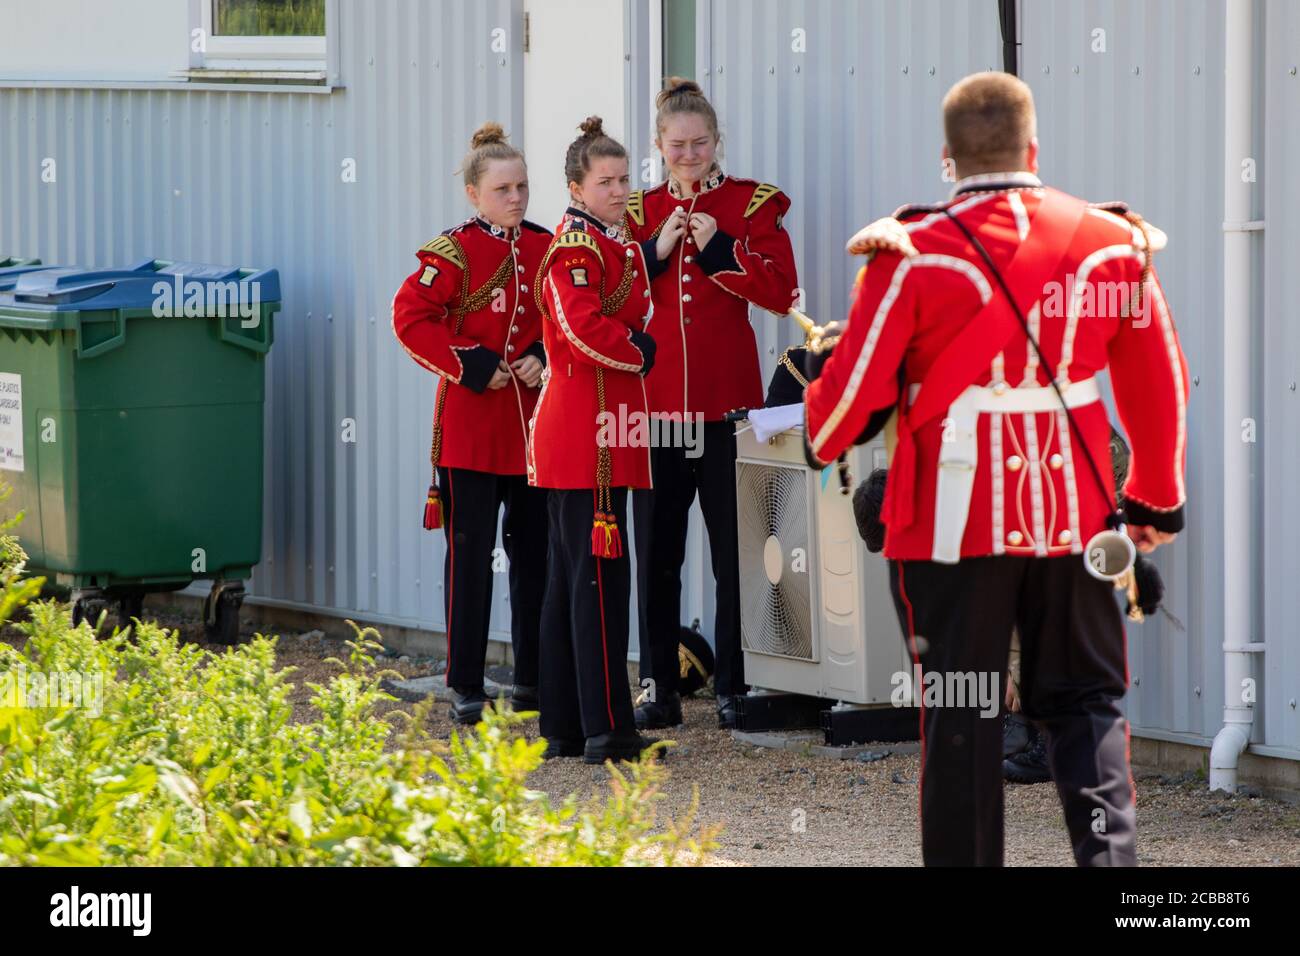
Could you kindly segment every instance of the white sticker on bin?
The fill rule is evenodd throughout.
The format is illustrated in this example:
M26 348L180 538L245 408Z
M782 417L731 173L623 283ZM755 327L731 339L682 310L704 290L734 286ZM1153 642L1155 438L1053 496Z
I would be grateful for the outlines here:
M20 472L24 471L23 442L22 390L21 376L16 373L8 373L0 372L0 469Z

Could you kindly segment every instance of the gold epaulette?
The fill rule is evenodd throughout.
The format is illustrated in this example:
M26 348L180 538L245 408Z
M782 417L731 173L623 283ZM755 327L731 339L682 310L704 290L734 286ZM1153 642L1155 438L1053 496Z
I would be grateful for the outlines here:
M598 255L600 254L599 246L595 238L586 232L577 230L563 232L556 240L556 247L561 248L587 247Z
M780 192L777 186L765 183L760 183L755 189L746 210L744 214L745 218L749 218L758 209L770 198Z
M637 190L632 192L629 198L626 209L628 215L633 221L638 226L644 225L644 190Z
M440 235L423 246L420 251L433 253L443 258L462 269L466 268L465 260L460 246L455 240L448 236Z

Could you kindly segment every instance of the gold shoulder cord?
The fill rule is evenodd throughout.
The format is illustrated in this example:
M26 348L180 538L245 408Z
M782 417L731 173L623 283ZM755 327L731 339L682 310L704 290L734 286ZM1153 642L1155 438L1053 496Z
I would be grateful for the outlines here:
M470 278L469 261L462 246L455 237L446 237L453 245L463 265L460 292L458 296L459 304L452 305L450 311L454 318L453 335L460 336L466 314L481 310L489 303L498 289L502 288L513 273L513 256L506 256L491 277L477 290L470 292ZM444 380L439 386L433 421L431 448L431 463L434 475L433 484L437 485L437 468L441 450L442 416L447 388Z
M798 370L789 356L790 349L788 347L782 354L778 363L785 367L788 371L803 388L807 388L809 383L802 373Z

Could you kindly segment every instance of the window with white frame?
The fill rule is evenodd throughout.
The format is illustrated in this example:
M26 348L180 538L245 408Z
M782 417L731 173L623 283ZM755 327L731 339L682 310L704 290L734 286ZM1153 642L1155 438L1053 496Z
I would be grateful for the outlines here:
M192 48L191 73L200 72L206 76L250 77L264 80L325 81L327 62L327 11L335 0L197 0L196 42Z

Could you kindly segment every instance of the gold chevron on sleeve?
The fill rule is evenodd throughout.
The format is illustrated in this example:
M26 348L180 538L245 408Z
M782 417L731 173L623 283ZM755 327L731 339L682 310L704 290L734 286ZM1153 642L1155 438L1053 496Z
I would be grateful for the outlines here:
M637 190L631 193L627 205L627 213L638 226L644 225L644 209L643 202L644 190Z
M745 218L749 218L765 202L774 195L780 192L779 188L771 184L763 183L756 187L744 214Z
M431 252L445 259L461 269L465 268L465 261L458 243L449 236L438 236L422 247L420 252Z

